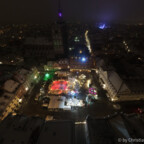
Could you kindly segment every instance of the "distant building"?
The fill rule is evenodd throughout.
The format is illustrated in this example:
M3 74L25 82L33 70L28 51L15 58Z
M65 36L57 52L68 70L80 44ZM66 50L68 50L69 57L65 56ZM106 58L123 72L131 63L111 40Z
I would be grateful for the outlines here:
M50 71L55 69L56 70L67 69L71 68L69 66L69 60L67 59L60 59L56 61L48 61L46 66L45 64L44 67L45 72L46 71Z
M19 57L16 53L9 53L11 54L2 55L0 58L0 64L3 65L8 65L6 66L10 65L8 66L12 65L10 66L14 65L12 66L16 65L19 65L23 63L23 59L20 55Z
M64 44L63 29L64 26L61 24L54 24L52 28L52 34L53 40L54 52L57 56L61 56L64 55L65 51Z
M31 37L30 37L26 39L24 45L24 53L25 57L36 58L41 58L46 60L50 58L55 58L55 52L53 48L52 38L40 37L35 37L37 38Z
M53 144L74 144L75 141L74 136L75 133L73 132L75 131L74 127L74 123L70 121L45 121L42 119L34 117L27 117L18 115L14 116L10 115L0 123L0 143L3 144L8 144L12 143L19 144L48 144L46 143Z
M61 59L59 60L58 61L59 65L61 68L62 69L69 69L70 68L69 65L69 59Z
M49 33L49 35L47 36L39 36L39 35L28 37L25 40L23 49L24 51L24 55L25 59L28 58L37 58L36 60L40 61L45 62L48 60L55 59L62 57L67 57L66 53L67 49L67 33L66 24L64 23L55 23L51 25L53 26L48 27L49 29L47 33Z
M79 57L75 56L77 57L71 57L70 60L69 64L70 66L70 70L73 71L85 71L90 70L92 65L92 61L91 58L87 57Z
M92 50L93 55L96 55L94 56L99 55L105 53L103 52L103 48L105 44L106 38L106 32L105 31L94 28L95 29L90 30L88 34L89 40L90 38L90 43Z

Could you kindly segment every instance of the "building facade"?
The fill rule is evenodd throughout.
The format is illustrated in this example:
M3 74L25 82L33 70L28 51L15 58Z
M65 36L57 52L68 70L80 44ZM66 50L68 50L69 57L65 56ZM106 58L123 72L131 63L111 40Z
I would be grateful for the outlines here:
M39 73L37 69L33 67L31 71L29 71L22 69L17 72L15 78L18 80L13 80L11 79L6 81L3 86L3 94L0 98L0 104L1 102L0 109L0 120L2 120L10 113L14 112L21 103L25 94L39 81ZM26 72L25 74L23 73L22 75L22 72ZM19 79L19 82L16 81L18 81Z
M136 77L138 78L126 78L128 77L123 78L115 71L114 70L102 67L101 67L98 69L99 81L103 88L107 91L107 95L110 100L113 101L128 101L139 100L143 100L144 98L143 81L143 79Z

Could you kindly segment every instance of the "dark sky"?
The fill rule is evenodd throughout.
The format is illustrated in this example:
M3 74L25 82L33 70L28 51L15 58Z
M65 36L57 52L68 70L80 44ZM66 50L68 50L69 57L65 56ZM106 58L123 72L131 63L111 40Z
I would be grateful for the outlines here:
M61 0L61 4L63 12L64 18L64 19L69 20L79 20L92 21L90 20L99 21L144 21L144 0ZM5 22L6 23L46 23L49 21L56 20L57 18L58 0L0 0L0 17L1 23Z

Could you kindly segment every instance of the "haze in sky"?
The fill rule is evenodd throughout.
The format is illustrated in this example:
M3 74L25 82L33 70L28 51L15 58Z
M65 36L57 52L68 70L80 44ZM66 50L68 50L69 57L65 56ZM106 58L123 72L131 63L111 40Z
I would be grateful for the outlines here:
M144 0L61 0L61 6L63 11L63 15L65 20L79 20L92 21L90 20L99 21L133 21L135 22L140 21L144 21ZM58 4L58 0L1 0L0 3L0 14L1 22L12 23L47 23L48 21L52 21L57 19Z

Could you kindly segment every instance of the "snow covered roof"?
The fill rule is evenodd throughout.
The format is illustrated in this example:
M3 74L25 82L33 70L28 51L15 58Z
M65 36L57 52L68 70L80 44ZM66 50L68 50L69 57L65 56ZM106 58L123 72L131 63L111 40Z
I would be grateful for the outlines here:
M108 81L109 79L110 84L115 88L116 92L117 92L121 93L129 90L129 89L125 83L115 71L103 71L103 74Z
M129 90L129 89L125 83L119 76L115 71L108 71L108 76L109 80L116 90L116 91L120 93L125 91Z
M26 76L31 72L25 69L20 69L20 71L19 69L14 77L18 82L22 83L26 80Z
M3 89L7 91L12 93L13 92L14 92L19 85L19 83L15 81L10 79L11 80L7 80L4 84Z
M51 96L50 101L48 108L51 109L58 109L56 108L65 109L71 109L71 107L70 106L66 106L65 104L66 98L62 96Z

